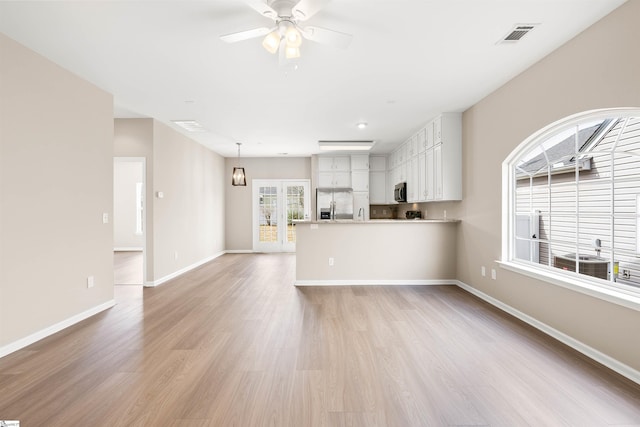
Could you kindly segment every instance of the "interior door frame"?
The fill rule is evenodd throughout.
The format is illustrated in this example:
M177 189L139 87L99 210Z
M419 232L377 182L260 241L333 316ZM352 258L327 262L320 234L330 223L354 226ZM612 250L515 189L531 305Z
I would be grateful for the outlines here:
M309 220L311 212L311 194L310 196L311 186L310 179L252 179L252 220L253 252L295 252L295 243L293 248L290 243L285 242L286 234L287 215L286 204L286 194L283 190L287 184L298 183L304 183L308 189L307 194L305 194L305 218ZM259 187L271 186L277 188L278 212L277 217L278 229L278 242L275 242L271 245L259 242L259 224L260 216L258 199L259 195Z

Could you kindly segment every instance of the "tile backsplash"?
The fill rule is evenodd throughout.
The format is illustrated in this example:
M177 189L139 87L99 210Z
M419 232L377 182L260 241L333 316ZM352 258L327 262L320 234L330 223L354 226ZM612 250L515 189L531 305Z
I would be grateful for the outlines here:
M396 219L397 217L398 205L370 205L370 219Z

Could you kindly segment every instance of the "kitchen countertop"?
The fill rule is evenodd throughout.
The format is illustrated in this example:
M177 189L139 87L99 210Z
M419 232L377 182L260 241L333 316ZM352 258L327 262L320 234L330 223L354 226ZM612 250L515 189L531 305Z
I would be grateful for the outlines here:
M391 223L395 224L402 223L458 223L462 221L458 219L372 219L367 221L357 220L294 220L294 224L372 224Z

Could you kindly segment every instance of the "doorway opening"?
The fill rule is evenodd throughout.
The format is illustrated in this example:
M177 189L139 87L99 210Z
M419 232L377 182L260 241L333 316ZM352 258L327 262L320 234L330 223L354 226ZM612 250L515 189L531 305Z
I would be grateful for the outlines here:
M145 201L146 175L146 167L145 158L137 157L114 157L114 192L113 215L114 253L114 285L143 285L146 281L146 205Z

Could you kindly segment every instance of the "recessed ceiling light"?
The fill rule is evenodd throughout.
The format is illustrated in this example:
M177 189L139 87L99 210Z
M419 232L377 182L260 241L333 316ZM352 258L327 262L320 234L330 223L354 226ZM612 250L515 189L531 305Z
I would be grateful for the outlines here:
M199 123L195 120L174 120L173 123L185 130L189 132L206 132L207 130Z
M368 124L365 122L361 122L357 124L357 127L360 129L364 129L366 128Z

